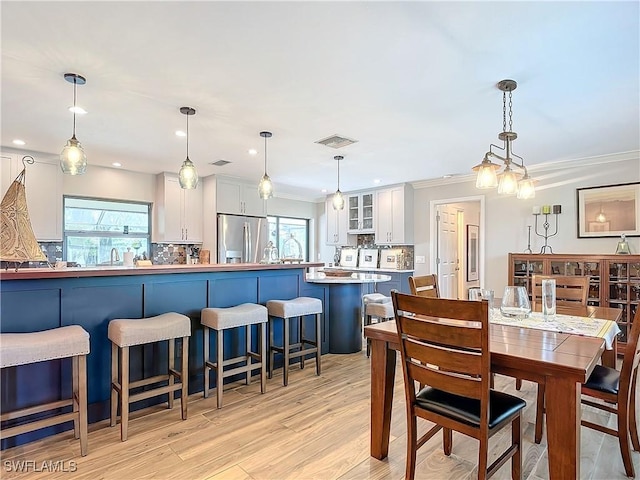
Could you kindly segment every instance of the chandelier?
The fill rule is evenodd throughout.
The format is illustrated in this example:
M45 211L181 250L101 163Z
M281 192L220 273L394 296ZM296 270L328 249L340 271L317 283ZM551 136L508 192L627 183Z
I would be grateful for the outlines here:
M499 82L496 87L503 92L503 130L497 137L503 141L503 148L491 143L489 151L485 153L483 161L472 169L477 172L476 187L481 189L498 188L498 195L515 195L520 199L535 198L535 189L534 184L525 167L523 158L512 152L512 143L517 137L517 133L512 131L512 93L517 87L516 81L507 79ZM501 165L491 162L491 157L500 160L504 163L504 170L498 174ZM507 91L509 99L508 106L509 130L507 130ZM521 176L512 169L514 167L523 171ZM494 148L504 152L504 156L494 152ZM517 157L519 162L513 159Z

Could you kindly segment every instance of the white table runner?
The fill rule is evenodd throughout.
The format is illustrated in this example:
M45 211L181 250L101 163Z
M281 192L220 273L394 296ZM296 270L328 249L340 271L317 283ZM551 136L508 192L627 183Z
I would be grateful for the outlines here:
M616 335L621 331L616 322L595 318L558 314L546 317L541 312L533 312L526 318L515 318L503 316L498 308L492 310L490 321L491 323L543 330L579 335L603 338L605 341L606 349L611 350Z

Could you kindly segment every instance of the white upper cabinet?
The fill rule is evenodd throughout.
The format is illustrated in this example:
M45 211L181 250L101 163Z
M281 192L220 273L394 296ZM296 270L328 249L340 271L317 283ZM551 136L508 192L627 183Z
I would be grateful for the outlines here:
M202 185L195 189L181 189L177 175L162 173L157 176L156 199L154 210L153 241L158 242L193 243L201 243L203 236L203 202Z
M394 245L409 244L413 243L413 199L412 190L409 185L402 185L381 190L376 191L375 206L376 210L375 225L375 243L381 245Z
M43 159L33 155L34 163L26 165L25 186L25 191L27 199L27 206L33 231L36 238L39 242L54 241L62 241L63 233L62 224L63 220L62 207L62 191L63 175L57 159ZM24 155L10 154L1 154L2 168L1 173L2 197L23 168L22 159Z
M348 195L346 205L348 217L348 233L352 234L367 233L374 233L374 192L364 192L362 193L356 193Z
M347 229L348 223L347 208L343 208L342 210L334 210L332 202L332 196L328 196L325 205L327 224L327 235L326 244L339 246L347 244Z
M229 178L217 177L216 204L218 213L233 214L256 216L266 216L266 201L260 198L258 191L258 184L250 184L237 181Z

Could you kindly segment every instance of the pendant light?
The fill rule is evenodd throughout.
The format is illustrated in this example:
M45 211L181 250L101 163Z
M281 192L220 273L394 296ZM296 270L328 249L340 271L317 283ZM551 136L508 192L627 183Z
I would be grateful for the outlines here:
M506 79L498 82L497 87L503 94L503 130L497 137L503 141L503 147L491 144L489 151L485 153L483 161L472 169L477 172L476 187L482 189L486 189L498 187L498 195L515 195L520 199L535 198L535 188L533 180L529 175L521 157L512 152L512 143L517 137L517 133L512 131L512 93L517 87L517 83L513 80ZM500 165L493 163L489 158L495 158L502 161L505 166L504 171L498 175ZM520 178L511 167L516 167L522 170L523 174ZM505 152L504 157L493 151L494 147ZM507 130L507 110L509 119L509 130ZM520 159L519 164L513 157ZM509 100L507 109L507 92Z
M73 133L71 139L68 140L60 155L60 165L63 173L73 175L80 175L85 173L87 165L87 160L86 155L80 143L77 139L75 134L76 122L76 89L77 85L83 85L87 82L83 76L73 73L64 73L64 79L74 85L73 90Z
M191 161L189 158L189 124L188 117L195 114L196 110L190 107L181 107L180 112L186 116L186 158L181 167L179 173L179 183L182 189L196 189L199 180L195 165Z
M340 190L340 166L339 168L340 161L345 157L341 156L334 156L334 158L337 162L337 189L333 196L332 203L334 210L340 210L344 209L345 203L344 195Z
M272 133L267 131L260 132L260 136L264 138L265 147L264 148L264 174L260 182L258 188L258 192L261 199L267 200L273 196L273 185L271 180L267 173L267 138L272 137Z

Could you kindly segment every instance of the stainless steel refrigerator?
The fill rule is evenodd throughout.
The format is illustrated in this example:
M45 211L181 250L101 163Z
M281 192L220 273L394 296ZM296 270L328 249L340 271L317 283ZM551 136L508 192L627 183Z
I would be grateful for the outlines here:
M222 214L218 214L217 219L218 254L218 263L257 263L262 259L263 253L269 239L268 221L266 217L254 217Z

